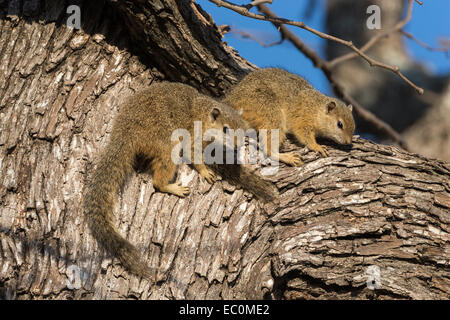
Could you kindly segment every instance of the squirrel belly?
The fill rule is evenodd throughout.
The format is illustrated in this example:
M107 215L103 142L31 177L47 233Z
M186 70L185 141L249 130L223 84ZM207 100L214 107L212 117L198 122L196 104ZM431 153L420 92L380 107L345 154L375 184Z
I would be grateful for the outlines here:
M271 147L271 130L278 129L279 145L280 146L286 138L287 133L293 134L298 141L309 149L319 153L323 156L328 156L326 149L317 143L316 138L320 137L329 139L339 144L351 144L351 142L355 127L351 106L347 106L339 100L325 95L313 88L309 82L301 77L278 68L257 69L245 76L229 93L223 100L223 102L242 112L242 117L256 130L267 129L267 140L262 142L263 152L270 157L277 158L282 162L290 165L297 166L302 164L299 155L293 152L281 153Z
M168 193L183 197L189 194L190 190L188 186L182 186L178 183L171 183L176 173L177 167L171 158L172 150L176 143L171 138L173 131L179 129L187 130L194 137L194 121L201 121L203 131L216 128L218 132L225 132L227 128L236 129L249 127L236 110L223 103L201 94L195 88L179 83L160 82L152 85L148 88L130 97L121 107L114 121L113 127L108 144L99 157L95 168L86 185L84 208L90 230L95 238L109 253L118 258L125 268L136 275L150 279L151 272L147 265L142 262L138 250L128 241L122 237L114 226L114 215L115 199L120 188L124 183L128 174L133 170L133 166L136 156L143 156L150 159L150 171L153 176L153 185L159 191ZM203 178L210 182L214 182L215 174L202 162L192 164ZM191 139L192 148L195 139Z

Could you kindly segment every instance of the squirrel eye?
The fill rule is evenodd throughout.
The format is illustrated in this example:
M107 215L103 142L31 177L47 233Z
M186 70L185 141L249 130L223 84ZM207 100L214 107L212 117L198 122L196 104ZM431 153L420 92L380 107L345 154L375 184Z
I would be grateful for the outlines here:
M339 120L337 124L338 128L343 129L343 125L341 121Z

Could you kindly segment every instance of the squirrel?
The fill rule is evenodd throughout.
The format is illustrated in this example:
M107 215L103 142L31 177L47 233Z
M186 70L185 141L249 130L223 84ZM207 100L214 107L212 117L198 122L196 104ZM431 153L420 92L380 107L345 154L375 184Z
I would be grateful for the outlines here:
M201 121L202 127L202 134L209 129L216 129L220 132L226 133L228 129L247 129L248 125L236 110L221 102L199 93L196 89L182 83L159 82L130 97L121 107L114 121L109 142L100 156L96 167L86 185L84 206L88 224L95 238L109 252L118 258L124 267L133 273L146 278L151 278L149 267L141 261L138 251L133 245L119 234L113 223L114 199L116 194L125 181L127 174L131 172L136 157L143 157L150 160L149 168L153 175L153 186L159 191L183 197L187 196L190 191L189 187L172 182L176 177L177 165L172 161L171 157L173 146L180 141L172 141L171 136L174 130L182 128L189 131L190 135L194 137L194 121ZM192 165L209 184L215 181L215 173L202 162ZM191 139L191 149L195 140Z
M325 148L317 143L316 138L318 137L330 139L339 144L347 145L351 143L355 127L351 105L347 106L339 100L325 95L318 91L306 80L285 70L277 68L263 68L252 72L247 75L235 86L231 90L222 101L236 109L242 112L242 117L256 130L267 129L267 140L261 142L262 151L268 156L292 166L300 166L302 161L299 155L293 152L280 153L271 151L271 129L279 129L279 147L286 138L287 133L293 134L298 141L309 149L319 153L323 156L329 156Z

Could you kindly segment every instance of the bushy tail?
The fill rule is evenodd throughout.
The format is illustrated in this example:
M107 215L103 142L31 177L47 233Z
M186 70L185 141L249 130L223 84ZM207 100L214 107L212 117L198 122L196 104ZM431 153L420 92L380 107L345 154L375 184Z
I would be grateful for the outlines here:
M278 198L278 191L276 187L272 182L265 180L256 172L258 170L252 170L248 167L237 164L214 164L213 167L214 171L220 174L224 179L233 184L241 187L245 190L251 193L264 202L272 202Z
M132 169L134 157L133 151L129 145L125 143L114 145L111 142L104 151L87 185L84 205L88 223L94 236L101 245L111 254L118 258L123 266L128 270L136 275L150 279L151 278L150 271L147 265L141 261L140 255L136 248L128 241L121 236L113 225L113 215L116 195L120 187L125 181L127 175Z

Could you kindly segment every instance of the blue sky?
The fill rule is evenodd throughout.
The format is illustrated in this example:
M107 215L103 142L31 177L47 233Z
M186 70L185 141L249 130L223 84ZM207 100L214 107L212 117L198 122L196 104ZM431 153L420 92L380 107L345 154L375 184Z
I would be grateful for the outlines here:
M272 66L281 67L305 77L318 89L325 93L330 93L328 82L320 70L313 67L312 63L299 52L287 41L280 45L264 48L255 41L242 38L229 33L225 35L224 41L228 42L233 47L245 58L259 67L265 67ZM444 37L450 40L450 0L422 0L423 6L414 3L412 19L405 29L423 42L434 47L440 47L439 39ZM226 8L220 8L207 0L196 0L212 17L217 25L226 24L255 35L260 39L267 43L279 40L279 34L270 22L259 21L244 17ZM310 19L303 21L303 14L306 4L310 1L286 0L274 0L272 5L268 4L276 14L282 17L305 22L310 26L320 30L324 30L324 6L327 0L314 0L319 2L318 8ZM446 57L443 52L432 52L407 39L406 43L410 54L417 60L424 63L433 73L444 74L450 74L450 57ZM306 31L294 27L290 27L306 44L318 51L320 55L324 57L323 50L324 40ZM233 0L237 4L245 4L251 1Z

